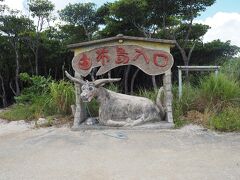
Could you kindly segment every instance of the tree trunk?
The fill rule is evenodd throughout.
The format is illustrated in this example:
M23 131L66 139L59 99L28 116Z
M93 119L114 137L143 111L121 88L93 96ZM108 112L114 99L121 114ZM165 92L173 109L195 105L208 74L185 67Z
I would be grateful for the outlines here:
M178 48L180 51L184 64L184 66L188 66L189 64L190 57L188 57L185 50L183 49L185 48L183 48L179 45L177 41L176 40L176 44ZM189 81L189 73L188 69L185 71L186 75L186 83L188 86L190 82Z
M131 66L132 65L128 65L126 69L125 67L125 71L124 75L125 74L124 81L124 85L125 91L124 89L125 94L128 94L128 78Z
M30 65L31 69L31 75L35 74L34 73L34 67L31 61L30 57L28 57L28 61Z
M108 78L111 79L111 71L112 70L108 71Z
M152 77L152 81L154 90L157 90L156 77L157 76L150 76Z
M1 97L2 99L2 103L4 108L7 107L6 93L3 79L2 75L0 74L1 85L2 93Z
M17 49L15 49L15 54L16 58L15 56L16 65L15 74L16 72L15 76L15 80L16 92L15 90L16 94L14 95L19 96L20 94L19 79L19 71L20 67L19 62L19 53Z
M140 69L138 68L133 75L131 81L131 95L133 95L134 83L137 75Z
M35 53L34 52L35 58L35 74L38 75L39 73L38 59L39 48L38 45L37 45Z

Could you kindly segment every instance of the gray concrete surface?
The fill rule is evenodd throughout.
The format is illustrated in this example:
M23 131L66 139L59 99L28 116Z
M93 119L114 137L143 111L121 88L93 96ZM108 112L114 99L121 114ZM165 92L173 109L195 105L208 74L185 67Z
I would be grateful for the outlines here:
M0 180L7 180L76 180L134 180L156 179L165 180L216 180L224 180L229 179L236 180L240 179L240 134L219 134L207 131L197 126L191 125L178 130L139 130L135 131L125 130L94 130L82 132L76 131L72 131L68 128L56 128L34 129L22 122L7 123L0 120Z

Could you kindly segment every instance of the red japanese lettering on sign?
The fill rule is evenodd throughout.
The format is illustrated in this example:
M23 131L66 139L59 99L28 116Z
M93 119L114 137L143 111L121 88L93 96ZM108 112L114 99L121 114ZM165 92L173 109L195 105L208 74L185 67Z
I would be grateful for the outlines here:
M110 60L110 59L107 53L108 53L108 49L102 48L103 49L99 49L96 51L97 55L97 62L101 61L103 66L107 63L105 62L109 62Z
M144 50L142 49L135 49L136 55L133 59L133 61L137 60L140 56L143 56L144 59L147 64L149 64L150 60L144 52Z
M90 69L91 65L92 65L91 60L87 57L86 53L85 55L84 53L78 62L78 67L83 70L87 70Z
M159 67L164 67L168 65L168 56L165 54L161 53L157 53L155 54L154 55L154 64ZM159 56L161 60L161 63L159 63Z
M117 53L117 57L115 62L117 63L115 64L127 64L129 61L128 53L126 52L124 48L118 47L116 49Z

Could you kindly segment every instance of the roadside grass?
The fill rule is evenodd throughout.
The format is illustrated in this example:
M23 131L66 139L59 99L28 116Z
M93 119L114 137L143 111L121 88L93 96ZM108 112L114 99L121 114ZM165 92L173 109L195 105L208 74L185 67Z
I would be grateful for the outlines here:
M71 114L71 104L74 104L75 99L74 88L73 84L69 82L65 81L53 81L50 77L46 78L42 76L30 76L24 72L20 76L21 80L25 83L26 88L22 90L21 95L15 98L17 103L8 108L9 109L0 113L0 117L4 119L11 120L36 120L41 117L48 118L55 115L68 116Z
M5 119L10 121L25 120L30 120L34 118L35 118L34 111L30 107L29 105L19 104L15 104L9 107L8 108L8 109L0 113L0 118Z
M240 132L240 107L230 107L232 106L228 107L221 112L217 114L216 114L209 119L209 126L210 128L215 130L229 132L236 131Z
M190 85L183 85L183 94L181 98L178 97L178 89L176 85L173 86L173 116L176 129L190 123L198 124L214 130L231 132L232 131L240 131L240 87L239 83L233 75L229 76L223 73L219 73L216 77L214 73L209 76L201 79L199 85L194 87ZM12 106L6 111L0 112L0 118L11 120L35 120L41 117L49 119L49 125L50 127L53 123L52 117L56 116L65 117L71 117L71 110L70 106L75 103L74 87L72 83L64 81L54 81L49 78L30 76L23 74L23 79L29 86L23 90L21 96L16 98L16 104ZM85 104L89 115L94 117L98 116L99 105L95 98L94 100L89 103ZM157 95L157 91L152 89L153 90L140 89L136 94L136 95L148 98L155 102ZM110 84L105 87L118 93L119 88L116 84Z
M72 84L72 83L61 80L62 81L57 82L53 82L49 84L50 91L50 95L49 99L51 106L56 108L57 113L59 113L65 115L71 114L71 105L75 103L75 92L74 87Z

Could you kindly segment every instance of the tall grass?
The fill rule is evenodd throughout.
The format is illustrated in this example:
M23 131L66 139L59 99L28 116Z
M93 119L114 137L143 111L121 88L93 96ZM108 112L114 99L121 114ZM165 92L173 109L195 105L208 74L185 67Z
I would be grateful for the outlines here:
M46 78L42 76L30 76L25 73L21 74L21 79L25 84L26 88L22 92L20 96L16 97L16 105L12 106L9 111L4 112L0 116L3 118L11 120L19 120L23 119L27 120L34 119L38 119L39 117L43 117L50 116L58 114L65 115L71 114L71 105L74 104L75 97L74 88L72 84L63 80L58 82L54 81L50 78Z
M190 85L183 84L182 95L182 96L179 100L178 93L178 88L175 84L173 87L173 114L174 122L176 127L180 127L187 123L184 117L188 111L193 110L194 110L196 99L197 99L199 95L199 91L198 89L193 87Z
M141 89L139 89L138 93L137 91L137 96L145 97L152 100L154 102L156 102L157 94L157 92L153 90Z
M240 115L239 117L240 111L240 107L230 107L232 106L228 107L218 114L216 114L210 118L209 123L210 128L221 131L240 131Z
M220 73L218 75L212 74L201 79L198 87L194 87L189 85L183 85L183 93L181 99L178 98L178 90L177 86L173 85L173 114L175 125L176 127L180 127L189 122L201 124L212 129L223 131L240 131L240 120L239 116L240 112L240 90L239 81L237 81L236 75L232 75ZM36 119L43 116L51 116L57 114L67 115L71 113L71 109L70 106L75 103L75 96L73 84L63 81L56 82L48 78L35 76L31 77L25 74L24 75L24 82L28 84L28 87L24 89L21 95L17 99L17 104L13 106L10 110L0 114L0 118L5 118L11 120L32 119ZM136 95L148 98L155 102L157 96L157 92L153 90L141 89L136 94ZM85 105L91 116L98 116L99 105L95 99ZM115 92L119 92L119 87L113 84L110 84L105 87Z
M68 82L62 80L58 82L53 82L49 85L50 89L50 94L52 106L56 107L58 113L66 114L70 114L71 112L71 105L74 104L75 97L74 88L72 84Z
M119 92L119 88L120 89L118 85L116 84L111 83L109 84L108 84L104 87L107 89L115 92Z
M221 73L220 72L217 76L213 74L212 74L208 77L201 80L201 86L200 84L201 93L202 97L207 99L211 102L220 102L218 101L230 102L234 100L239 99L240 95L240 90L239 81L238 83L235 79L231 79L225 75Z
M225 62L221 68L221 72L223 73L231 79L236 79L234 80L240 81L240 70L239 72L240 66L240 58L235 58L231 59Z

